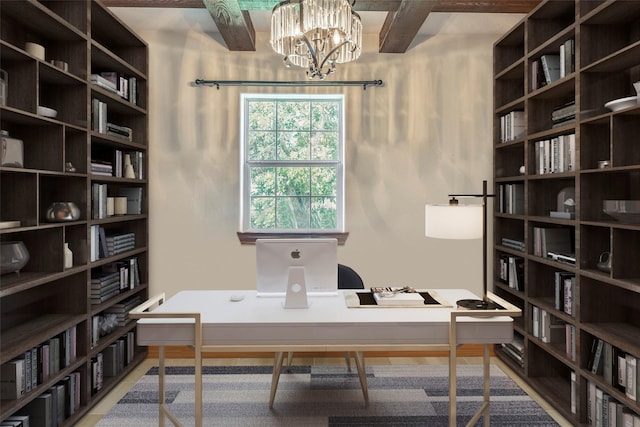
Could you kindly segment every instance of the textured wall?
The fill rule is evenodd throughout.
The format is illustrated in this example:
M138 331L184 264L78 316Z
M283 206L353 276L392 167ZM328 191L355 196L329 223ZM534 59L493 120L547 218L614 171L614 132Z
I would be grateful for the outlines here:
M478 35L438 35L415 43L407 53L400 55L377 53L377 36L365 36L365 50L359 62L340 66L333 80L383 79L385 87L364 89L357 87L315 89L320 93L346 93L346 230L351 233L345 246L339 248L338 260L359 270L367 285L409 285L432 288L466 287L477 293L481 291L481 242L433 240L424 237L424 203L446 203L448 193L481 192L481 179L492 180L491 124L492 96L492 45L498 36ZM239 101L241 92L301 92L300 88L248 88L244 87L200 88L191 85L194 79L299 80L305 71L284 68L268 44L268 33L257 34L257 52L229 53L220 41L201 32L176 33L141 30L140 34L150 45L150 230L151 294L166 292L168 296L182 289L247 289L255 286L255 247L239 245L236 233L239 228Z

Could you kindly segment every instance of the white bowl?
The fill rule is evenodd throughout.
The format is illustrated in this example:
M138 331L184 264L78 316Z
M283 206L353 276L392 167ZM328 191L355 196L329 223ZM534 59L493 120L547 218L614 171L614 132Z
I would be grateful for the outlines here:
M57 115L57 111L54 109L42 106L38 106L37 109L37 114L46 117L55 118Z
M36 43L31 42L27 42L26 44L25 42L25 50L32 55L39 59L44 61L45 59L45 49L43 46Z
M605 104L605 108L609 109L612 111L616 111L631 107L638 104L638 96L634 96L630 97L626 97L610 101Z
M633 85L638 96L640 96L640 81L638 81L633 84Z

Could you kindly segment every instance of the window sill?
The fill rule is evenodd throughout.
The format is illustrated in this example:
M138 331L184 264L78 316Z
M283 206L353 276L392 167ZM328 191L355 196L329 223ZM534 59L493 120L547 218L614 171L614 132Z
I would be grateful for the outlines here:
M237 234L241 244L255 244L256 239L265 238L283 238L281 239L290 238L336 238L339 246L345 245L349 232L237 232Z

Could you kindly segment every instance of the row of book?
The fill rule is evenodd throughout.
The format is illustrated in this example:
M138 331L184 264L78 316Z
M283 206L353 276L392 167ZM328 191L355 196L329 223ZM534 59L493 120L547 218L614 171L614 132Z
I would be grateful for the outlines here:
M82 378L80 372L76 371L64 377L57 383L35 398L21 409L15 414L5 419L0 425L4 426L19 427L34 427L38 426L49 427L57 427L63 425L66 419L74 415L81 405L81 388Z
M101 156L98 154L95 155L100 158L92 158L91 163L91 173L97 175L119 177L125 177L124 171L125 163L125 159L128 158L132 166L134 175L132 179L143 179L143 168L144 153L136 150L132 151L125 151L118 149L113 150L113 155L107 156ZM103 157L107 157L107 159L102 158Z
M571 316L575 316L575 274L570 272L560 271L554 271L554 308L557 310L562 311Z
M22 355L0 366L0 395L3 400L17 399L36 388L40 384L44 383L61 370L75 361L77 352L77 338L76 325L35 347L28 350Z
M592 381L588 381L587 390L587 422L589 426L600 427L637 427L640 423L640 415L639 415L599 387ZM572 393L574 385L572 381Z
M535 142L535 169L538 174L560 173L574 171L576 167L576 159L575 134L567 134Z
M91 304L100 304L123 292L134 288L140 285L140 277L137 257L132 257L128 259L116 262L110 263L92 271L91 286Z
M594 375L602 376L605 382L625 394L630 399L637 402L640 401L640 372L638 369L638 357L625 352L605 341L599 338L593 338L592 345L587 367Z
M574 249L572 233L572 229L565 227L533 227L533 254L540 257L551 258L561 261L569 262L574 253ZM565 255L567 260L560 258L559 255ZM575 263L575 257L572 262Z
M522 137L525 132L525 112L521 110L514 110L501 116L500 119L500 142L502 143L511 141Z
M111 235L107 237L104 227L97 225L92 225L90 229L91 244L90 251L90 259L92 262L104 258L117 255L135 249L136 244L135 233L131 232Z
M137 78L133 76L128 76L124 74L113 71L107 71L98 73L91 74L90 79L92 84L113 93L134 104L137 104L138 93L137 82Z
M101 183L92 183L92 219L103 219L111 216L115 214L115 210L114 206L109 206L109 197L126 197L126 215L138 215L142 213L143 195L143 187L119 187L117 190L117 196L109 196L109 189L107 184Z
M112 123L108 121L108 104L96 98L93 98L91 105L91 129L96 132L119 138L125 139L130 143L133 139L133 130L128 127Z
M499 279L513 289L520 291L524 291L524 258L503 254L499 258Z
M567 76L575 71L575 43L573 39L569 39L563 43L558 47L558 53L542 54L539 59L532 61L531 66L531 89L536 90L544 86Z
M103 388L105 378L114 377L133 361L135 350L135 335L133 331L130 331L105 348L105 350L97 354L91 360L91 386L93 396Z
M524 213L524 183L507 183L505 184L500 184L498 188L498 195L497 206L499 213L523 215Z

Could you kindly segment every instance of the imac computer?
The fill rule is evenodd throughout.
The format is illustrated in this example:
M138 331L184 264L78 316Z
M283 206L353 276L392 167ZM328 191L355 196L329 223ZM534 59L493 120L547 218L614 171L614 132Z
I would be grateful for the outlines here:
M289 284L294 281L306 288L306 294L310 296L324 296L337 295L337 240L324 238L297 238L293 239L256 239L257 296L286 296L289 289Z

